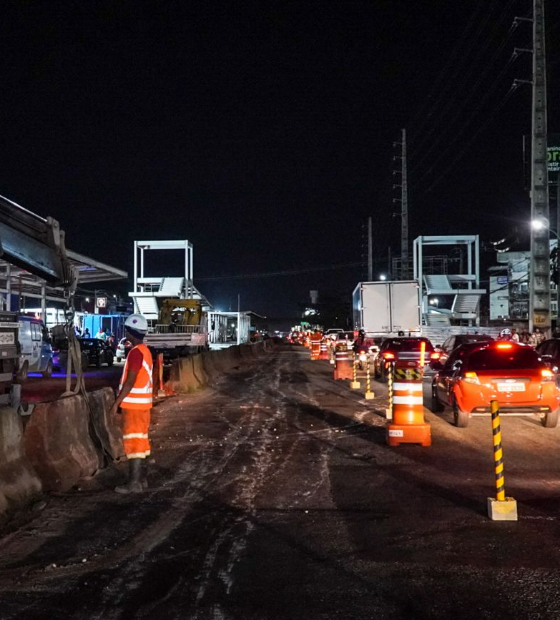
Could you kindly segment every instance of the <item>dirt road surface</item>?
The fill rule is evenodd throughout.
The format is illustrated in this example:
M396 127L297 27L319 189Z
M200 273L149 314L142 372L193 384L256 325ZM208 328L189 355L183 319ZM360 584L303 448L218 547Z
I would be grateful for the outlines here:
M453 427L449 412L437 416L426 412L434 437L433 447L387 447L385 440L385 388L375 383L376 400L370 401L331 380L331 369L327 362L310 362L303 348L284 348L256 366L226 377L216 389L166 401L154 411L152 472L148 492L130 497L118 496L110 489L122 479L124 466L112 467L68 493L50 497L44 511L0 540L0 619L73 619L311 620L402 618L560 618L560 430L544 428L531 418L512 418L503 422L507 494L517 498L520 517L515 523L494 523L486 517L486 499L493 491L492 443L489 419L474 419L466 430Z

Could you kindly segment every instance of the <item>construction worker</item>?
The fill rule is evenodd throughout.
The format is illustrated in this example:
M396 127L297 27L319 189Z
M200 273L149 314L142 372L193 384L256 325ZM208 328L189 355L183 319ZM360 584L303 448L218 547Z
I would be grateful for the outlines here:
M126 359L118 395L112 408L111 414L117 413L120 406L123 416L123 443L129 466L129 478L126 484L116 487L115 491L122 494L141 492L146 485L146 460L150 453L148 434L153 397L153 384L152 380L153 364L152 356L148 348L143 342L144 337L148 329L147 320L143 315L133 314L125 320L125 330L126 338L131 342L132 347Z
M364 329L360 329L358 335L355 340L353 344L353 349L356 354L359 354L363 352L367 352L368 348L366 341L366 333Z
M497 340L504 341L508 341L512 340L512 333L510 329L506 328L501 330L499 336Z

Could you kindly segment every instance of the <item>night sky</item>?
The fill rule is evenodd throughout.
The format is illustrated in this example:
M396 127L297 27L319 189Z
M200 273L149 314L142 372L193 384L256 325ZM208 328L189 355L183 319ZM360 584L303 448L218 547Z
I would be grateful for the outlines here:
M0 22L1 144L0 193L39 214L55 216L67 233L67 246L131 272L133 239L188 238L195 246L195 282L218 309L237 309L237 294L241 294L243 308L271 315L293 314L310 289L349 295L363 275L363 225L370 214L374 219L376 274L386 273L387 247L399 252L399 218L394 216L392 158L401 127L407 127L411 143L410 174L411 239L420 234L479 233L487 241L526 227L530 207L523 180L522 135L530 131L530 86L521 87L502 105L514 78L531 79L529 54L508 64L514 47L531 48L531 26L525 23L509 33L514 15L529 16L532 2L499 0L287 2L137 1L4 2ZM548 1L549 130L560 132L560 7ZM256 278L221 277L251 274L277 274Z

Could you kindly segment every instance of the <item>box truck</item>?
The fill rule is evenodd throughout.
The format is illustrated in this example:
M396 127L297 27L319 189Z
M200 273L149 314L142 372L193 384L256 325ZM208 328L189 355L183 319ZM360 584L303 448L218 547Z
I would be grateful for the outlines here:
M419 302L419 293L417 281L411 280L409 281L392 281L362 282L357 285L353 294L353 315L354 329L358 330L363 328L368 335L398 335L400 331L407 335L412 334L421 335L421 312Z

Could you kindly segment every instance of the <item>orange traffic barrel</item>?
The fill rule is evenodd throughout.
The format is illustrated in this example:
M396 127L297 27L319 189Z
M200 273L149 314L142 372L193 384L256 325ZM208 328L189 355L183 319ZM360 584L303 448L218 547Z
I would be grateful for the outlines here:
M319 359L321 342L313 340L311 341L310 354L311 360L315 360Z
M322 360L329 360L329 355L328 346L326 341L322 341L320 344L320 350L319 359Z
M393 393L393 419L387 430L387 443L391 446L397 446L403 443L411 443L431 446L431 426L425 422L423 400L423 369L417 368L401 367L397 366L394 370Z
M346 346L344 349L335 349L335 365L333 378L336 380L348 380L352 381L353 377L353 370L349 352Z

